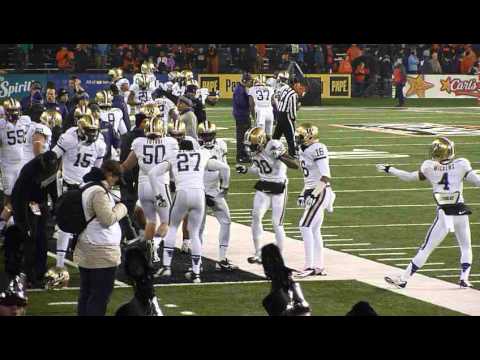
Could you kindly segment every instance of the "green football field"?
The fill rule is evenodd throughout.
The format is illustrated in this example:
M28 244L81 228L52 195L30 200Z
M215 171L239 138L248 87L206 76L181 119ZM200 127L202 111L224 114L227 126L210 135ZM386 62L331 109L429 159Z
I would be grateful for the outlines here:
M332 186L337 195L334 213L326 216L323 231L326 247L402 268L406 266L424 239L427 231L435 216L435 205L428 182L407 183L385 174L377 173L375 163L388 163L409 171L417 170L428 155L429 145L435 136L411 136L341 127L335 125L381 124L413 124L430 123L442 125L462 125L480 129L480 109L476 109L474 100L411 102L409 108L399 109L392 107L392 101L369 101L353 100L354 106L345 101L339 104L312 109L300 108L298 123L309 120L319 127L320 141L327 145L331 156ZM235 284L212 284L164 286L156 288L161 305L171 304L176 307L163 307L167 315L195 314L200 315L263 315L261 300L268 290L265 283L242 283ZM357 300L367 300L383 315L454 315L454 312L401 295L354 281L315 281L304 284L305 293L316 315L344 315ZM252 206L255 177L235 174L235 127L230 107L208 108L208 119L219 126L218 137L226 139L229 149L228 160L232 169L232 180L228 199L233 221L249 225L250 219L245 214ZM459 250L454 235L450 234L430 258L420 273L456 283L459 275ZM76 301L77 289L48 292L32 292L29 315L74 315L75 304L48 304ZM471 281L480 288L480 191L465 183L464 197L474 212L470 219L474 260L471 273ZM303 186L302 171L289 170L289 196L285 222L287 235L301 241L297 225L303 210L296 207L296 198ZM467 157L475 168L480 169L479 136L460 135L451 137L455 141L457 157ZM115 289L109 312L130 297L132 289ZM78 284L74 276L72 287Z

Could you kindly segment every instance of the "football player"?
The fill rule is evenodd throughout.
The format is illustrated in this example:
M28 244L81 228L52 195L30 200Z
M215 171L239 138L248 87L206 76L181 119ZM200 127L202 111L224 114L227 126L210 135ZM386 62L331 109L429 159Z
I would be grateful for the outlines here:
M144 104L149 101L153 100L152 94L155 89L154 87L154 83L148 74L140 74L136 82L133 83L130 88L130 92L128 100L128 104L133 107L135 114L140 113L140 106Z
M11 217L12 208L11 205L11 194L16 180L25 162L24 152L26 139L26 134L31 123L30 116L22 115L20 102L12 98L8 98L3 104L5 114L5 118L0 120L0 161L2 180L2 184L4 196L4 208L0 216L0 230L3 229L6 223Z
M61 134L62 118L61 113L55 110L45 110L40 117L40 122L46 126L51 130L52 134L51 143L51 147L55 146Z
M227 271L232 271L238 269L226 256L230 239L230 232L231 220L229 208L224 196L220 196L222 184L220 182L221 179L219 171L207 170L204 177L206 200L206 204L212 211L220 225L219 240L219 260L216 265L216 270ZM222 162L228 165L226 158L227 154L227 144L222 140L216 138L216 125L207 120L198 126L198 132L201 148L210 152L211 158ZM201 243L203 243L203 237L205 225L205 217L200 230Z
M266 85L266 81L264 75L260 75L254 80L254 84L248 91L249 98L250 112L253 119L256 119L256 127L261 127L265 131L268 138L271 138L273 133L274 117L273 113L274 93L274 88Z
M296 142L299 147L299 153L300 165L303 172L304 180L304 187L296 203L305 210L300 220L299 226L303 239L305 251L305 264L304 271L298 276L301 277L320 275L326 275L324 261L323 241L321 233L321 227L324 217L324 209L332 213L335 196L330 184L331 174L329 164L329 159L327 147L318 141L318 128L310 123L304 123L299 126L296 131Z
M45 110L40 117L39 123L32 121L29 126L25 137L24 152L24 164L28 162L41 153L48 151L50 149L52 137L52 131L42 120L42 115L45 120ZM60 113L54 110L56 115L59 114L61 119Z
M153 83L153 85L155 85L156 79L155 74L154 76L155 66L152 62L148 61L144 61L141 66L140 73L135 74L133 78L133 82L134 84L138 83L137 84L141 81L142 75L146 75L149 81Z
M178 117L178 111L176 105L170 99L165 96L162 95L154 100L157 107L159 111L159 115L160 115L163 121L165 131L167 131L168 127L168 123L171 119L175 119L175 121Z
M149 249L151 253L151 258L153 263L157 263L161 260L158 255L158 248L160 244L167 232L171 202L171 198L169 188L169 174L164 174L160 180L162 184L159 188L160 194L167 202L165 207L157 208L155 198L148 177L149 171L154 167L164 161L165 156L173 151L178 150L178 143L173 137L167 137L164 128L162 116L156 116L153 118L149 118L145 127L145 133L146 137L139 137L134 140L131 147L131 151L127 159L122 164L123 171L128 171L138 164L140 168L138 182L138 196L146 221L144 236L149 245ZM157 236L157 214L160 219L160 224Z
M100 132L100 121L92 115L88 114L81 117L78 121L78 125L69 129L68 131L61 135L56 145L52 150L56 153L58 158L62 158L62 192L79 187L83 182L83 176L89 172L92 167L101 167L106 150L106 145ZM56 267L50 273L57 274L64 273L64 261L70 239L72 235L59 230L57 240ZM56 276L49 277L47 272L47 283L51 286L55 286ZM59 286L65 285L61 282Z
M471 288L469 277L472 261L471 237L469 215L473 213L466 204L463 195L463 184L464 180L480 188L480 178L473 170L469 161L464 158L455 158L455 152L454 143L444 136L434 140L431 146L431 160L424 161L419 170L412 172L404 171L385 164L377 164L377 171L393 175L404 181L428 181L432 185L434 198L437 204L436 215L435 219L427 234L426 239L404 272L401 276L385 277L385 281L399 288L405 288L411 276L417 272L426 262L431 253L444 239L450 232L454 232L460 247L461 255L460 261L461 269L459 284L461 288Z
M228 190L230 175L230 167L222 162L211 158L208 151L199 149L195 150L193 142L188 140L181 140L179 150L167 155L165 161L153 168L148 175L159 207L165 207L168 201L161 196L161 176L171 170L175 179L176 193L170 212L170 219L169 228L164 242L163 257L163 266L156 272L155 276L171 276L171 266L177 231L181 221L188 215L188 228L192 241L192 270L186 273L186 278L195 283L200 283L201 256L202 248L199 235L199 231L204 215L205 207L204 170L215 170L220 171L222 184L221 194L218 196L225 196Z
M117 83L123 76L123 70L120 68L113 68L108 71L108 75L110 78L111 83L110 85L114 84L118 86L118 83ZM108 90L110 86L106 89L107 90Z
M256 192L255 192L252 215L252 234L255 250L254 256L248 258L249 263L261 264L261 241L263 233L262 219L269 208L272 208L272 222L278 248L282 251L285 237L285 233L283 225L288 193L287 186L288 182L287 173L287 168L298 169L299 167L297 161L290 157L286 152L284 145L278 140L268 140L265 131L259 127L255 127L248 130L245 135L244 142L247 151L250 155L254 164L248 168L243 165L237 165L236 168L237 173L244 174L253 174L259 176L260 180L255 185Z
M113 158L114 159L118 159L120 154L116 153L120 146L120 136L127 133L127 129L123 118L123 114L121 110L117 108L112 108L113 95L108 91L104 90L96 93L95 100L100 109L99 115L100 123L100 127L107 147L105 157L107 159Z

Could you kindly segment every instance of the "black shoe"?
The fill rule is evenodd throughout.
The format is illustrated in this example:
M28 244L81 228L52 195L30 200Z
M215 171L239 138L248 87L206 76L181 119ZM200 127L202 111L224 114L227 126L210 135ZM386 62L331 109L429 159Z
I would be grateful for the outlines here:
M247 261L251 264L262 264L261 258L257 256L253 256L248 258L247 257Z
M223 271L230 272L238 269L238 266L234 265L230 260L226 259L216 263L216 270L219 271Z

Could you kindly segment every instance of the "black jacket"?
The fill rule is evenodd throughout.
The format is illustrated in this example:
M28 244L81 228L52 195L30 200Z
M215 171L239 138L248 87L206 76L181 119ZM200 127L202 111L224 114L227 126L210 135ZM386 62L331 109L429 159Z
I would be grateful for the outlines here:
M124 162L127 158L131 150L131 146L133 142L136 138L143 137L145 136L143 129L135 128L123 135L122 135L121 139L120 156L120 162ZM125 181L127 188L133 191L136 187L136 183L138 182L139 167L137 164L132 170L124 172L123 177Z

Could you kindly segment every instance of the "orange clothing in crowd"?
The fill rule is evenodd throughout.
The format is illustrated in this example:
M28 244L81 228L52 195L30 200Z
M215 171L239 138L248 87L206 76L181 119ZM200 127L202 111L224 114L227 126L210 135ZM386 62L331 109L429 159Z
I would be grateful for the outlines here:
M343 74L351 74L352 72L352 67L348 57L346 58L340 62L340 64L338 68L338 73Z
M352 44L352 46L347 50L347 54L349 58L353 61L358 57L362 55L362 51L356 44Z
M467 50L465 55L463 59L461 60L460 65L460 72L463 74L469 74L473 66L477 60L477 55L476 57L475 52L470 49L468 50Z
M63 69L70 68L72 67L71 60L73 60L74 56L73 52L72 52L65 48L61 48L57 53L56 55L56 59L58 68Z
M401 84L406 82L405 75L406 74L403 74L400 68L396 67L393 72L393 76L394 84L396 85Z
M369 70L364 65L360 64L356 66L355 73L355 80L358 82L364 82L365 80L366 75L369 74Z
M266 44L256 44L257 52L257 54L261 56L262 57L266 57Z

